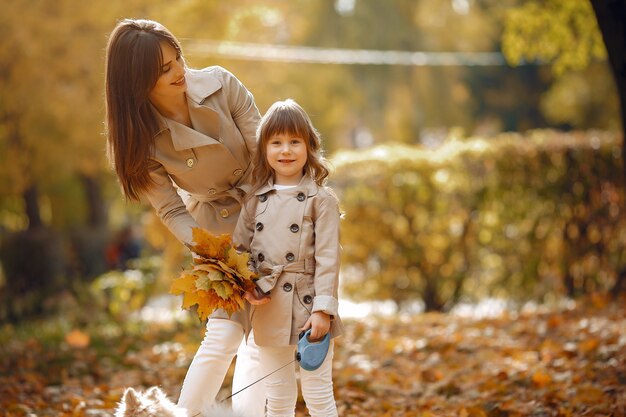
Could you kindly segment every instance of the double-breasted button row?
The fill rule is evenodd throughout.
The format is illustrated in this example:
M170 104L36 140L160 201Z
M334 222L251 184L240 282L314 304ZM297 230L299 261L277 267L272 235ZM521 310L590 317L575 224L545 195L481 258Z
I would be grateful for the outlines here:
M290 231L294 233L297 233L300 229L298 225L296 224L292 224L290 227ZM262 231L264 228L264 224L260 222L255 223L255 227L256 231Z
M285 292L289 292L291 291L293 287L291 283L287 283L283 284L283 289Z
M310 295L305 295L303 298L303 302L306 304L311 304L313 300L312 296Z
M291 262L295 260L295 255L293 253L289 252L290 253L287 253L285 257L287 261Z
M305 194L303 192L299 192L296 197L298 201L302 201L301 202L305 200L306 198Z
M186 161L187 166L190 168L194 166L195 162L196 161L192 158L188 158Z

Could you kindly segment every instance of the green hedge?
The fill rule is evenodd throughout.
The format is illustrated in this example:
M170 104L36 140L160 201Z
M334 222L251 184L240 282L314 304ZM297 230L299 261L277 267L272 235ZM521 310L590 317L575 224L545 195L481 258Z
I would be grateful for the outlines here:
M538 300L608 290L615 284L619 271L625 264L626 223L620 137L608 132L584 132L530 131L526 135L504 134L491 138L449 139L436 149L396 144L381 145L370 149L339 152L331 159L335 168L331 184L339 194L346 216L342 225L343 261L342 288L349 297L357 299L393 300L399 305L421 299L427 310L445 309L462 300L475 300L487 297L504 297L515 300Z

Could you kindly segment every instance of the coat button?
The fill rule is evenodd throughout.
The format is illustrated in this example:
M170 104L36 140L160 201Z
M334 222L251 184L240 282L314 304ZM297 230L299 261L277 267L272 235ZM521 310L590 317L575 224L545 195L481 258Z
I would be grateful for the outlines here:
M299 230L299 226L296 224L292 224L290 227L290 231L294 233L297 233Z
M295 259L295 255L292 253L290 252L286 254L286 260L290 262L294 261Z
M238 176L242 175L243 171L244 170L238 169L237 169L232 173L236 176Z
M257 225L255 226L257 231L259 231L263 230L264 226L263 223L259 222L255 224Z
M299 192L296 197L298 201L302 201L301 202L305 200L305 194L301 192Z
M291 283L285 283L283 286L283 290L286 292L290 292L292 289L293 288Z
M303 302L306 304L311 304L313 299L311 295L305 295L303 298Z
M186 163L189 168L193 167L195 162L193 158L190 158L186 160Z
M226 208L220 210L220 214L222 218L225 218L229 216L229 212Z
M261 253L260 252L257 256L258 261L263 262L265 260L265 256Z
M265 194L263 194L259 196L259 200L262 202L265 202L267 200L268 196Z
M208 190L208 195L210 195L211 196L216 194L217 192L217 190L213 188L212 188Z

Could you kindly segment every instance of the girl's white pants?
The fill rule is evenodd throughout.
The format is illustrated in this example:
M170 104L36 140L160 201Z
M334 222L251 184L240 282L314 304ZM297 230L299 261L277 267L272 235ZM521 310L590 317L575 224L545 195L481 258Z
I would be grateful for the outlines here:
M322 365L314 371L299 370L303 397L311 417L336 417L338 414L333 392L332 372L333 342L331 341L328 353ZM295 413L295 407L297 399L297 392L296 371L298 367L297 362L280 370L264 379L267 398L267 417L293 417ZM259 352L262 375L267 375L294 359L297 347L292 345L284 347L259 347Z
M186 374L182 387L178 405L188 410L188 415L193 416L208 408L216 401L216 397L235 354L237 355L232 387L232 392L235 393L263 376L259 362L259 352L251 331L247 343L243 340L244 332L242 326L238 323L231 320L218 318L210 318L207 323L206 334ZM232 397L232 406L234 410L244 416L255 417L263 417L265 413L265 395L263 383L259 382Z

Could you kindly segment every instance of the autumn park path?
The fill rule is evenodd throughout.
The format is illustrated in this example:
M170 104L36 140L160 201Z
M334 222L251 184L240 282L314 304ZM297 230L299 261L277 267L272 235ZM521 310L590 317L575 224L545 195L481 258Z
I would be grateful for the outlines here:
M341 416L424 416L506 417L523 416L626 416L626 309L624 302L609 302L600 296L567 308L506 313L496 318L470 319L455 315L435 314L347 320L347 333L337 340L334 367L335 394ZM143 388L158 384L175 400L185 371L202 336L200 326L137 323L121 328L113 325L60 332L64 325L58 323L16 328L6 325L0 329L0 409L3 416L110 416L125 387ZM306 416L303 404L299 400L297 417ZM229 391L228 378L222 391L225 397Z

